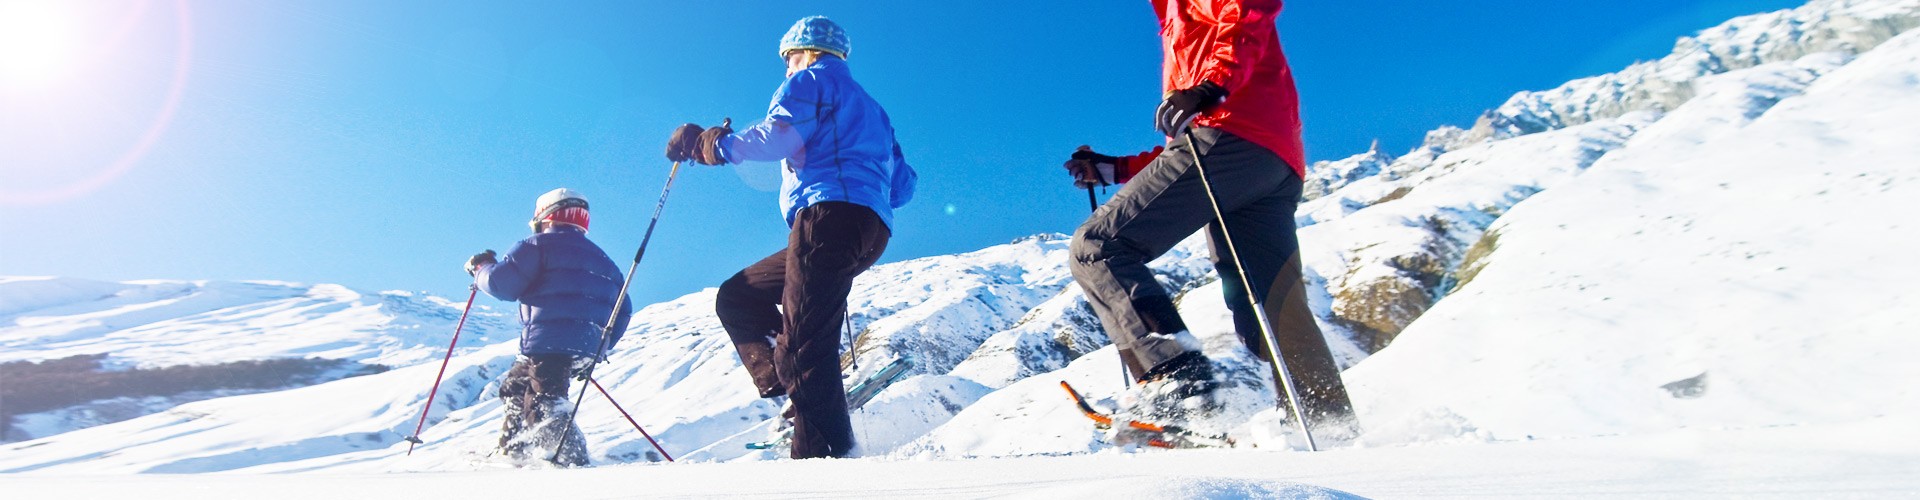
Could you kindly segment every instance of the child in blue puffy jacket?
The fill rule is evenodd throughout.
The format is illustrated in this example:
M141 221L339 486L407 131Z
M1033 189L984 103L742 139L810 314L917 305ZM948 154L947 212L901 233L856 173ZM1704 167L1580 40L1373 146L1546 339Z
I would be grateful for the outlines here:
M797 22L780 41L779 51L787 66L787 78L774 95L765 120L735 134L728 123L707 130L691 123L678 128L668 142L667 157L674 161L694 160L709 166L754 161L780 161L783 178L781 212L790 229L787 247L744 269L720 286L715 307L761 397L789 396L793 412L792 458L847 457L855 443L839 368L839 327L853 279L880 259L891 235L894 211L913 197L917 173L906 163L885 110L853 79L846 58L851 46L844 30L825 17L808 17Z
M567 399L569 380L605 357L626 331L632 310L631 304L619 299L623 283L621 271L599 246L585 238L590 219L586 199L578 193L562 187L539 197L530 225L535 234L515 245L503 258L489 250L473 257L466 266L480 289L501 300L518 302L523 328L519 356L499 388L506 414L499 450L511 459L548 458L564 437L566 445L555 462L560 465L579 466L589 463L584 441L577 427L560 429L572 410ZM614 322L602 346L602 333L609 318ZM618 315L611 314L617 301L622 305Z

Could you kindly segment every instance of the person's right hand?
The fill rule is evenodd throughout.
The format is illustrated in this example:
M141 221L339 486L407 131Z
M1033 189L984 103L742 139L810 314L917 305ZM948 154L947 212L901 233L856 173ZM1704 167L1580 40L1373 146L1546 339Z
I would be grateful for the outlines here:
M1120 164L1117 157L1095 153L1087 146L1082 145L1078 149L1063 166L1074 179L1075 187L1086 189L1095 186L1106 186L1114 184L1122 173L1118 171Z
M705 129L698 125L689 123L681 126L672 133L666 146L666 156L670 161L679 162L691 160L700 152L700 137Z

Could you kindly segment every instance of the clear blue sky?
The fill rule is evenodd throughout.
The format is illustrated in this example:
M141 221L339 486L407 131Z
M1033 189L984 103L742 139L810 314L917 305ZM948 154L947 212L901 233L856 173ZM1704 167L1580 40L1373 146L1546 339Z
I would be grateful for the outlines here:
M49 2L10 14L12 35L1 35L0 71L0 201L0 255L0 275L55 275L102 279L273 279L461 295L468 279L459 267L474 251L506 248L524 236L533 197L556 186L574 187L593 198L593 238L623 265L631 258L669 167L660 154L666 134L678 123L758 120L784 71L773 46L786 27L803 15L826 14L850 30L854 75L889 111L909 160L921 173L919 197L901 213L886 261L972 250L1039 232L1070 232L1087 214L1085 194L1072 189L1057 166L1077 144L1126 153L1157 143L1148 118L1158 99L1159 50L1153 13L1145 0L1033 2L586 2L190 1L190 51L183 61L177 0ZM1545 88L1666 54L1675 38L1738 15L1792 7L1789 0L1440 1L1291 1L1278 24L1302 89L1309 156L1318 161L1362 152L1375 137L1396 154L1440 124L1465 125L1518 90ZM785 244L785 227L776 209L775 165L684 169L632 292L645 304L710 286ZM98 187L23 205L19 200L99 178Z

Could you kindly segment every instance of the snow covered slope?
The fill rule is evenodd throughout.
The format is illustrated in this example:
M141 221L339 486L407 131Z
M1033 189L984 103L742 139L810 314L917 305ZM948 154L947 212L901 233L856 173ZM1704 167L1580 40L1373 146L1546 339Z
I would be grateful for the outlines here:
M1920 0L1817 0L1799 9L1737 19L1688 39L1669 57L1548 91L1523 93L1471 130L1439 128L1421 148L1395 158L1374 151L1326 170L1299 214L1311 305L1342 363L1366 432L1344 448L1318 455L1271 453L1298 448L1299 439L1273 409L1264 367L1238 347L1202 242L1192 238L1153 264L1226 378L1227 411L1198 425L1238 437L1241 449L1191 455L1137 454L1105 445L1056 385L1070 380L1102 405L1123 398L1115 356L1068 275L1065 238L1048 234L974 252L881 265L859 278L853 294L849 376L860 378L898 357L915 368L854 416L867 461L841 462L903 492L977 496L1127 476L1090 473L1049 483L1041 472L1012 472L996 464L1124 470L1195 456L1208 463L1262 463L1282 471L1231 475L1261 482L1287 477L1362 494L1498 494L1503 481L1534 484L1531 494L1752 494L1751 481L1785 477L1803 494L1899 492L1914 487L1914 433L1892 435L1919 415L1913 315L1920 233L1907 219L1920 211L1920 59ZM490 395L514 349L509 339L457 357L420 449L408 458L404 441L432 378L432 363L295 390L198 402L157 415L0 447L0 471L60 474L107 472L365 472L470 470L492 444L500 408ZM644 308L602 376L610 392L682 462L756 461L773 456L744 449L778 409L758 399L712 314L712 290ZM600 465L663 460L596 394L579 417ZM16 293L16 310L59 311L61 294ZM954 462L993 479L955 480L920 467ZM715 475L767 470L767 464L710 464L691 469ZM37 314L82 326L104 307ZM1260 482L1246 494L1334 494ZM1415 482L1476 477L1452 490L1416 490ZM91 284L65 297L97 297L130 285ZM489 485L494 475L420 476ZM849 492L811 479L794 479L823 495ZM700 494L690 482L668 482L658 491ZM755 485L728 484L718 492L768 493ZM1394 469L1362 479L1339 471L1379 469ZM807 462L771 474L806 475ZM1864 484L1835 479L1856 473L1873 475ZM963 461L982 457L1026 457L1005 462Z
M1809 63L1754 68L1714 83L1719 93L1680 107L1572 182L1526 201L1492 227L1498 238L1471 281L1409 327L1396 344L1347 373L1364 415L1380 421L1428 411L1451 413L1500 439L1635 432L1686 426L1758 426L1858 420L1883 415L1920 415L1920 366L1907 359L1920 348L1914 317L1920 268L1910 262L1920 251L1920 140L1920 32L1908 33L1815 80L1805 67L1831 63L1817 54Z
M822 460L720 464L618 465L579 470L494 470L423 474L364 473L83 476L0 474L0 489L25 498L497 498L504 494L534 491L553 498L1030 498L1034 499L1191 498L1286 498L1319 499L1446 497L1498 498L1898 498L1920 489L1920 457L1912 453L1920 443L1907 422L1883 419L1858 425L1765 428L1730 431L1686 430L1596 439L1469 445L1342 449L1312 454L1214 450L1038 456L988 460Z
M383 469L463 469L492 446L501 407L489 395L514 351L511 340L456 358L447 383L465 389L440 396L424 449L403 461L396 454L430 385L433 363L277 394L204 401L133 421L74 432L11 449L38 448L34 454L0 456L0 471L52 470L141 471L308 470L318 468ZM858 368L849 373L860 378L898 356L915 364L912 373L943 376L964 361L980 369L1000 373L1054 369L1067 359L1027 359L1011 356L969 357L1002 330L1023 331L1022 319L1070 286L1064 237L1049 234L966 254L934 257L878 266L860 278L853 293L852 321L861 338L850 350L858 355ZM778 409L755 395L731 345L712 312L712 289L639 310L626 339L599 374L610 392L674 454L702 450L746 432L775 415ZM976 399L984 387L963 377L922 377L881 395L861 418L871 443L910 441ZM660 459L617 413L596 396L582 410L581 421L597 457L604 461L640 461ZM1202 263L1196 240L1158 262L1176 289L1200 277ZM205 429L206 421L272 421L271 413L288 411L334 418L331 424L292 429L285 425L224 425ZM735 444L695 455L708 460L761 457ZM134 443L109 456L76 463L70 459L94 454L99 443ZM926 406L920 391L945 394L949 404ZM1102 337L1078 339L1079 350L1092 350ZM909 414L917 423L880 428ZM263 454L258 449L308 451Z
M289 386L334 379L382 366L408 366L439 359L464 303L402 291L370 293L330 284L308 285L281 282L139 281L117 283L63 278L0 277L0 362L42 361L85 355L105 355L99 364L107 370L149 369L289 358L334 360L341 366L322 374L287 381ZM188 402L262 391L255 380L244 383L185 388L166 393L146 393L74 402L73 406L16 415L20 411L0 411L0 418L12 418L8 439L40 437L154 413ZM483 306L476 307L462 336L461 353L516 337L511 320Z
M1309 168L1307 195L1312 201L1301 208L1298 224L1342 226L1302 231L1315 287L1329 303L1324 314L1341 331L1329 332L1361 345L1364 353L1346 353L1349 358L1380 350L1451 289L1487 226L1517 202L1566 181L1631 138L1640 128L1697 98L1726 99L1741 92L1724 89L1747 79L1765 79L1743 69L1792 67L1795 75L1784 75L1784 94L1749 101L1744 108L1755 115L1844 61L1920 24L1920 0L1816 0L1796 9L1740 17L1680 40L1669 56L1631 66L1619 72L1576 80L1551 90L1518 93L1466 130L1445 126L1430 132L1422 145L1395 159L1376 150ZM1724 78L1728 72L1746 73L1746 77ZM1354 221L1341 220L1361 212L1368 213Z

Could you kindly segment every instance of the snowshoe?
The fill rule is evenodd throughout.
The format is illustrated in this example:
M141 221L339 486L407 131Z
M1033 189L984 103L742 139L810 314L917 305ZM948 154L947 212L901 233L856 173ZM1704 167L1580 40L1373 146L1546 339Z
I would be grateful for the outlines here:
M849 410L855 410L862 407L899 378L912 367L912 363L904 358L896 358L865 379L847 388L846 395ZM755 450L780 450L790 448L793 431L791 421L793 417L791 402L785 400L780 421L765 440L746 443L745 448Z
M1080 411L1095 423L1095 428L1107 431L1107 438L1110 443L1118 446L1141 445L1160 448L1196 448L1229 447L1234 446L1234 440L1227 436L1198 432L1175 425L1139 421L1126 416L1101 411L1093 407L1084 397L1067 382L1063 381L1059 384L1069 395Z

